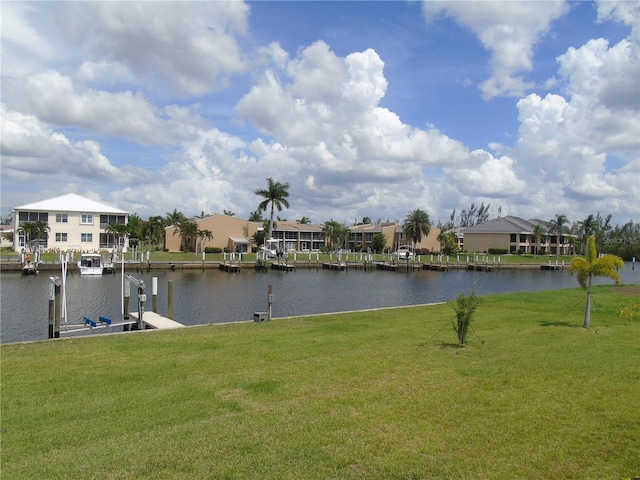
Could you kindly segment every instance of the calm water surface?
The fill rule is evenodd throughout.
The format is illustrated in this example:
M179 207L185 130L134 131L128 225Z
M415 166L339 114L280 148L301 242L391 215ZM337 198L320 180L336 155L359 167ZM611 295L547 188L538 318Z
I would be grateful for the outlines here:
M187 325L194 325L235 321L252 320L255 311L266 311L267 285L272 284L274 294L273 317L280 317L408 305L415 305L451 300L461 292L468 292L475 286L479 294L570 288L577 287L576 279L566 271L520 271L506 270L487 273L462 271L436 272L427 271L399 272L349 270L345 272L300 269L295 272L258 272L252 269L246 269L234 275L216 270L173 271L157 270L132 275L145 281L148 298L144 309L151 310L151 289L152 277L158 277L158 314L167 315L167 287L169 279L174 281L174 320ZM54 272L44 272L39 275L26 277L19 274L5 273L1 274L0 319L0 339L1 343L46 339L48 335L48 302L49 276ZM80 322L84 316L95 319L99 316L107 316L115 321L121 319L121 277L119 272L114 275L92 276L69 275L67 281L67 309L69 323ZM640 284L640 267L633 270L628 262L620 272L624 284ZM612 282L607 279L596 279L596 284ZM132 284L132 310L136 290ZM107 331L102 329L88 334L94 335Z

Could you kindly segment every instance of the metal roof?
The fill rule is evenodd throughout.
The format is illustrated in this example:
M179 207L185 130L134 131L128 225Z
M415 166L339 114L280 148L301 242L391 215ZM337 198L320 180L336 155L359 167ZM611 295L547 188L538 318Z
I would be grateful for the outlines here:
M97 201L91 200L73 193L63 195L13 208L14 210L29 211L38 211L75 212L101 213L106 214L128 214L128 212Z
M511 216L504 217L499 217L461 230L464 234L474 233L531 233L535 227L535 225L519 217Z

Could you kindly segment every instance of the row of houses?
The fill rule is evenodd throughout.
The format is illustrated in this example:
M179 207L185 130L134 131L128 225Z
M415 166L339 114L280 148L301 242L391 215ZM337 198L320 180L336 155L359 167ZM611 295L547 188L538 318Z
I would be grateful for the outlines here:
M72 193L14 208L13 247L15 251L34 248L20 231L20 226L26 222L45 222L49 229L46 238L37 239L37 248L64 251L96 251L116 249L119 240L107 230L111 224L127 224L129 212ZM532 236L537 224L542 226L544 230L551 231L551 224L536 219L528 220L513 216L498 218L457 231L460 250L468 252L487 252L491 249L500 248L512 253L522 252L529 253L544 252L554 254L573 254L572 239L568 234L548 234L543 239ZM254 234L264 227L261 222L254 222L234 216L215 214L207 217L194 219L198 230L211 232L212 238L200 237L195 245L199 252L210 246L237 252L251 251ZM305 251L318 251L324 247L323 224L304 224L286 221L278 221L272 235L285 250ZM371 246L374 235L380 233L385 236L388 248L393 249L408 242L401 223L385 223L360 225L349 227L350 231L346 247L353 251L367 251ZM181 237L176 227L168 225L165 229L164 248L169 251L181 251ZM427 251L440 251L438 238L441 232L435 225L416 247Z

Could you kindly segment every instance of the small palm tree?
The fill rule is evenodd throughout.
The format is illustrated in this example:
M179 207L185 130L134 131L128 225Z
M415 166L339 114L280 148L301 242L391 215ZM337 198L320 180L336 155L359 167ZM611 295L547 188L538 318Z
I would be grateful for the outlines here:
M421 235L428 236L431 230L432 225L429 217L427 213L420 209L415 209L410 211L404 221L403 230L409 242L413 242L413 248L415 253L416 244L421 242L423 236Z
M159 240L163 235L164 231L165 221L162 216L151 216L144 224L144 232L147 238L149 251L151 251L152 241L156 246L159 242Z
M311 223L310 219L308 217L304 216L300 219L296 219L297 223L303 224L307 224Z
M272 238L273 230L273 225L274 207L281 211L283 207L289 208L289 203L287 199L289 196L289 183L283 183L276 181L270 176L267 180L268 185L266 189L256 189L255 194L263 197L265 199L258 205L258 210L262 211L266 211L269 206L271 207L270 211L269 230L269 238Z
M30 242L41 239L48 240L48 233L50 229L47 223L43 221L30 222L22 222L17 230L20 235L24 235L25 239L25 243L30 247Z
M620 283L620 277L616 268L622 268L624 264L622 259L615 255L604 255L600 257L597 256L595 236L591 235L587 241L586 257L578 257L573 259L571 264L570 271L572 275L576 273L578 281L581 287L587 290L587 300L583 327L586 329L590 328L591 314L591 289L592 277L597 276L605 276L613 279L617 285Z
M209 240L213 239L213 234L210 230L206 229L202 230L198 229L196 233L197 238L200 240L200 250L203 252L204 248L203 244L205 239Z

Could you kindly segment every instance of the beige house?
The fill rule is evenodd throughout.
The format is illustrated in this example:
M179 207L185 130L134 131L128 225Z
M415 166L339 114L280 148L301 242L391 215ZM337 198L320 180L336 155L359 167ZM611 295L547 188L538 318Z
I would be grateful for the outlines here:
M206 247L216 247L224 250L236 252L246 252L250 251L253 235L263 226L261 222L252 222L238 217L219 214L214 214L203 218L197 218L192 220L196 225L198 230L211 232L212 238L201 237L196 239L195 244L190 246L198 253L202 252ZM179 229L174 226L169 226L165 228L164 248L171 252L178 252L181 248L181 238Z
M386 238L386 249L396 250L400 245L406 245L410 243L406 237L402 224L394 223L382 223L380 224L366 224L349 227L351 232L349 237L348 248L353 251L367 251L371 246L373 236L379 233L383 234ZM422 238L421 242L416 244L416 249L425 249L431 251L437 251L441 248L437 239L440 233L440 229L432 225L429 235Z
M570 254L575 253L571 241L576 235L564 234L559 236L553 233L550 223L535 219L527 220L513 216L506 216L487 221L461 230L462 249L466 252L487 252L493 248L505 249L510 253L529 253ZM544 240L534 238L533 233L537 225L541 225L546 232Z
M104 250L111 250L116 246L117 240L114 236L106 232L110 224L128 224L128 212L72 193L53 198L20 206L14 209L14 233L13 249L16 251L33 249L36 245L41 249L45 249L57 251L71 251L92 252ZM19 230L22 223L29 222L41 222L46 223L49 228L48 233L48 238L28 239ZM125 252L128 245L126 241L124 246Z

